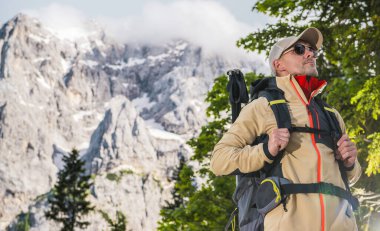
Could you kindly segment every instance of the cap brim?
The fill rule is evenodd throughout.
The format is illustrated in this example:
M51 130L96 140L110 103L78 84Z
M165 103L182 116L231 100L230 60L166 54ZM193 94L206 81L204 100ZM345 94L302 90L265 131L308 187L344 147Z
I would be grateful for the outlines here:
M320 49L322 45L323 41L323 38L322 33L316 28L312 27L304 30L297 38L298 38L297 41L300 40L307 42L316 49Z

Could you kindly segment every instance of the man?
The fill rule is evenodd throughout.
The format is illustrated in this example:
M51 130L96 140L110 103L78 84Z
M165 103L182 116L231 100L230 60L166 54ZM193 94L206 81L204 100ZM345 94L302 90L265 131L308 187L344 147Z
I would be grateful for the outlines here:
M290 132L285 128L278 128L274 114L265 97L260 97L244 107L236 121L224 135L215 147L211 160L211 170L217 175L228 175L237 171L244 173L254 172L263 168L265 164L271 164L280 151L284 150L284 154L280 162L281 176L293 183L304 184L326 182L344 189L345 185L343 181L337 160L342 160L350 185L354 184L360 177L361 169L357 159L357 148L347 135L344 123L338 112L334 109L329 109L336 117L343 134L337 142L337 150L334 151L334 145L321 134L314 133ZM322 47L323 38L321 32L315 28L308 28L298 36L292 36L280 40L272 47L269 57L269 63L277 85L284 93L291 119L292 126L320 129L328 129L327 119L321 108L316 102L315 98L323 89L327 85L326 81L317 79L316 59L318 50ZM351 204L346 200L337 196L319 193L299 193L289 195L286 205L286 209L282 206L278 206L264 216L264 230L296 230L321 231L358 230L352 210ZM269 141L255 145L251 145L260 134L269 134Z

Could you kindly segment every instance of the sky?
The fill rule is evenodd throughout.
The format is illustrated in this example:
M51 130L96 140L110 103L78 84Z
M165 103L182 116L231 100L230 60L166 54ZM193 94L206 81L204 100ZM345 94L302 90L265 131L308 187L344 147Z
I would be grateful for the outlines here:
M122 42L162 43L170 39L183 38L206 49L205 52L227 56L237 57L248 53L235 45L237 40L260 28L264 27L266 23L272 23L276 20L269 17L250 10L256 0L106 0L91 0L58 0L54 1L44 0L0 0L0 23L2 24L20 12L24 13L37 18L46 26L53 29L63 37L69 39L89 33L92 29L88 21L95 21L106 30L107 34ZM263 55L254 54L256 58L265 59Z
M86 16L95 18L100 16L107 17L121 18L123 17L141 14L145 5L150 2L154 2L154 0L106 0L108 1L100 0L54 0L56 1L46 0L0 0L0 22L3 23L11 18L18 13L25 10L36 9L42 8L54 3L71 6L85 13ZM250 10L254 4L255 0L212 0L215 2L219 3L232 13L236 18L238 20L254 26L263 25L271 19L262 14L259 14ZM179 1L177 0L155 0L158 2L165 4L170 4ZM197 11L196 7L188 10ZM207 3L207 0L202 1Z

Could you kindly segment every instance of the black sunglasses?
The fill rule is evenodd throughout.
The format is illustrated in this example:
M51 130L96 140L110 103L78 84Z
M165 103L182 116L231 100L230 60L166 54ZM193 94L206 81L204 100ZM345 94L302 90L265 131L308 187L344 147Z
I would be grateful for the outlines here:
M318 51L312 47L310 46L305 45L300 43L297 43L291 48L285 51L282 55L283 55L291 51L293 51L298 55L304 55L306 50L307 49L312 52L314 57L317 57L318 55Z

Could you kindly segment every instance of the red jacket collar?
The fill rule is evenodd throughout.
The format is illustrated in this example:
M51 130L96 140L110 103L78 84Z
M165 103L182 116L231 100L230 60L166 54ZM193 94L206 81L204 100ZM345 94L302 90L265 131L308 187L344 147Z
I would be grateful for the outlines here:
M304 93L308 100L310 97L312 92L323 86L327 84L328 83L324 80L319 80L318 78L310 76L303 75L301 76L295 76L295 78L302 89Z

